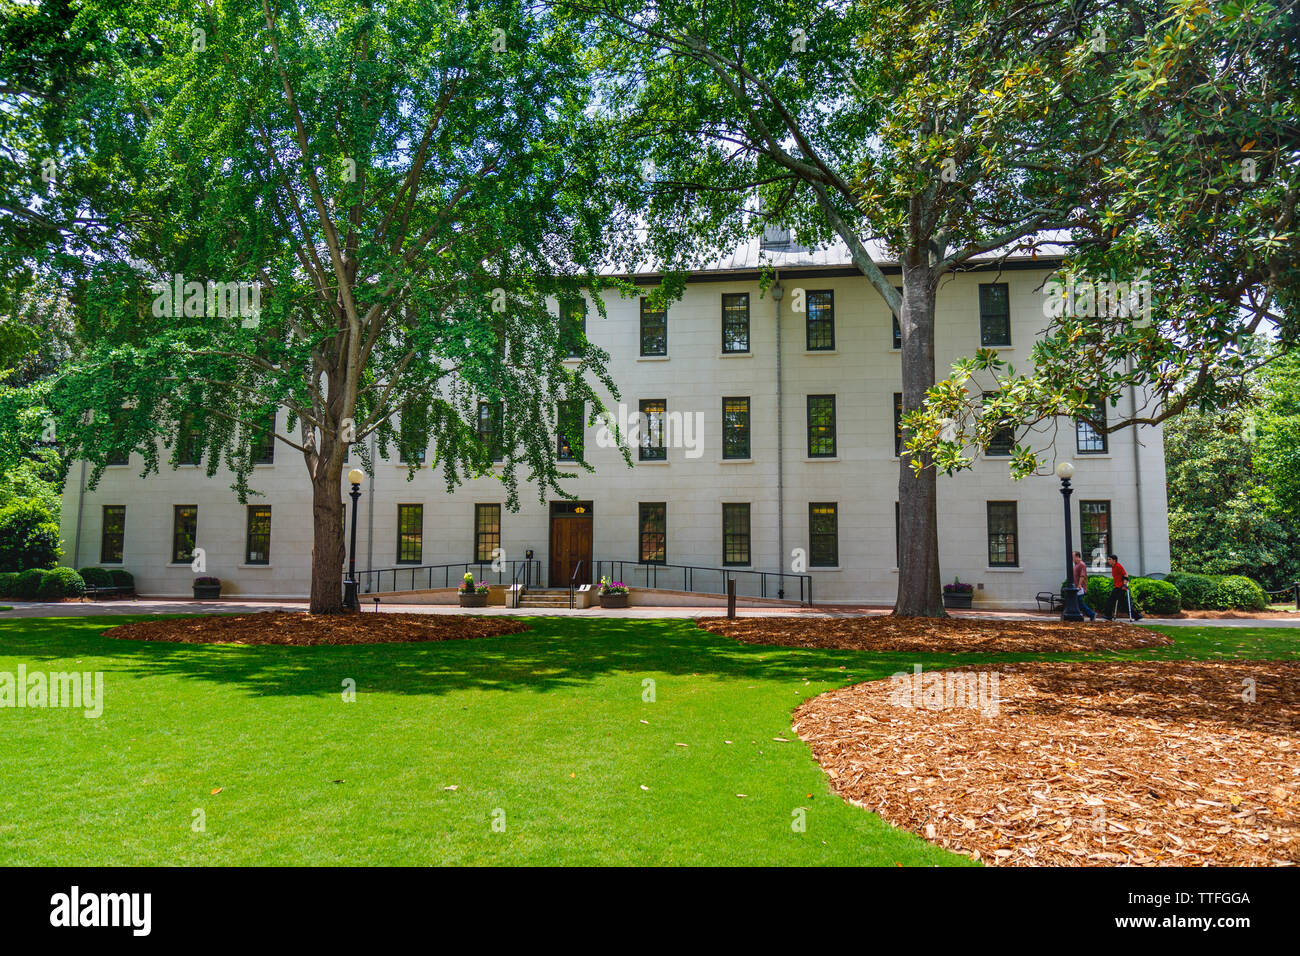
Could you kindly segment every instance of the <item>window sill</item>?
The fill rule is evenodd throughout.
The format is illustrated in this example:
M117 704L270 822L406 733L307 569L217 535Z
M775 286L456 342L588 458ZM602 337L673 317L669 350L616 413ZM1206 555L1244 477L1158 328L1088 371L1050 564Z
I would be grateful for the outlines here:
M641 362L661 362L670 360L670 356L666 355L643 355L637 357L636 361Z
M666 466L670 464L670 462L666 460L640 460L638 459L635 464L637 467L644 466Z
M984 570L989 573L1024 573L1025 569L1018 567L988 567Z
M840 572L844 570L841 566L827 566L823 567L809 565L807 573L836 572Z
M723 359L740 358L753 358L755 354L751 351L745 351L743 352L738 351L734 352L721 352L719 357Z
M720 459L718 463L721 465L746 465L754 463L754 459L751 457L747 458L729 458Z
M802 460L806 463L815 463L838 462L841 460L838 456L827 456L823 457L806 457Z
M1091 460L1105 460L1113 458L1111 452L1076 452L1076 456L1080 458L1085 458Z
M261 564L249 564L246 563L235 566L241 570L269 570L273 568L273 565L269 563Z
M840 354L840 350L836 349L817 349L815 350L805 349L803 354L807 356L836 356Z

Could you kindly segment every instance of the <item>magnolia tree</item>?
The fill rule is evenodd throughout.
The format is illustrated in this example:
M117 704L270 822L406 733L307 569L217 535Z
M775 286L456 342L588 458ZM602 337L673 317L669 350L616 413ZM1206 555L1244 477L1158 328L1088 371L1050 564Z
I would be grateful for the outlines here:
M232 468L241 501L277 408L273 439L299 454L311 483L314 527L311 610L339 610L344 549L341 475L351 449L365 462L368 435L416 467L439 467L449 489L465 477L488 473L497 452L512 508L521 476L545 493L561 480L554 453L558 402L583 402L595 415L602 406L592 382L617 395L603 360L555 305L599 284L595 269L618 206L636 204L600 175L607 131L589 108L590 86L575 33L526 3L410 0L369 8L341 2L266 3L261 5L134 5L129 11L101 10L118 44L97 49L112 85L94 87L88 115L118 147L102 174L131 184L63 203L111 224L112 241L78 223L64 223L51 241L97 243L75 284L86 354L60 375L51 392L64 449L93 463L92 487L108 461L133 450L143 455L146 474L185 461ZM88 154L71 151L68 184Z
M608 92L601 100L635 130L630 142L644 157L652 197L648 222L651 249L669 266L682 269L771 224L792 227L804 246L840 239L870 286L900 319L903 411L919 412L935 380L935 292L946 278L976 263L1030 250L1044 233L1068 228L1098 173L1093 160L1111 135L1097 100L1112 66L1098 37L1123 10L1103 3L935 2L931 0L864 0L852 4L760 1L744 4L643 4L608 0L577 0L560 5L571 15L604 27ZM896 615L943 616L935 475L930 452L917 446L899 468L901 554ZM901 292L883 268L888 261L901 270Z

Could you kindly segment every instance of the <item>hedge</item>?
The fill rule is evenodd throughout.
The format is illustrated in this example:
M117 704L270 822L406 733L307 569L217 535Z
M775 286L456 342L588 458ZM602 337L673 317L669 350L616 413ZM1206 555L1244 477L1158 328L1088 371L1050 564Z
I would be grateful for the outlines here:
M1178 572L1172 572L1166 576L1165 580L1177 588L1182 596L1183 607L1189 609L1206 609L1212 606L1216 584L1215 578L1208 575Z
M11 597L15 596L14 590L17 577L17 572L0 572L0 597Z
M84 580L76 570L68 567L57 567L43 572L37 594L42 600L52 600L69 597L79 597L85 594L86 588Z
M41 585L44 571L38 568L34 568L17 573L13 590L13 596L25 600L35 600Z
M112 586L122 588L134 588L134 579L131 573L122 568L112 568L107 570L111 577Z
M97 567L88 567L80 570L79 572L85 583L89 587L101 587L105 588L113 586L111 573L108 569Z
M1159 580L1141 577L1131 579L1130 583L1135 609L1143 613L1148 613L1161 616L1178 613L1182 609L1181 594L1177 588L1165 580Z
M61 553L59 526L44 504L34 499L17 499L0 509L0 571L20 571L24 569L53 567Z
M1267 597L1259 584L1249 577L1237 575L1206 575L1178 572L1168 574L1166 580L1177 588L1183 596L1183 607L1190 609L1229 610L1264 610L1267 605Z

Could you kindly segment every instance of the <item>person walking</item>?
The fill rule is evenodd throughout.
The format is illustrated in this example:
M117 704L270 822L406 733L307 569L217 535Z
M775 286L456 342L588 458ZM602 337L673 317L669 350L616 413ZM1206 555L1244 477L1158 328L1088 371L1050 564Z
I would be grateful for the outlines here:
M1122 596L1126 603L1126 608L1133 620L1141 620L1142 616L1132 601L1129 579L1126 571L1115 554L1108 554L1107 563L1111 570L1113 586L1104 613L1106 620L1114 621L1114 613Z
M1073 566L1074 584L1078 592L1078 604L1082 612L1087 615L1090 622L1095 622L1097 614L1085 601L1088 582L1087 567L1082 558L1080 551L1073 551Z

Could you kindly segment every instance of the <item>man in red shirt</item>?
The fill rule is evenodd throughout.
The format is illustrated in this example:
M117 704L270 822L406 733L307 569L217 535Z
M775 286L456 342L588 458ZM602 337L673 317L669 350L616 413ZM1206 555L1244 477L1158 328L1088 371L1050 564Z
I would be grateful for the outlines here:
M1123 566L1115 554L1109 554L1106 559L1112 573L1113 587L1108 600L1104 615L1108 621L1112 621L1121 596L1125 603L1125 609L1130 611L1133 620L1139 620L1143 617L1131 600L1131 592L1128 586L1128 576Z

